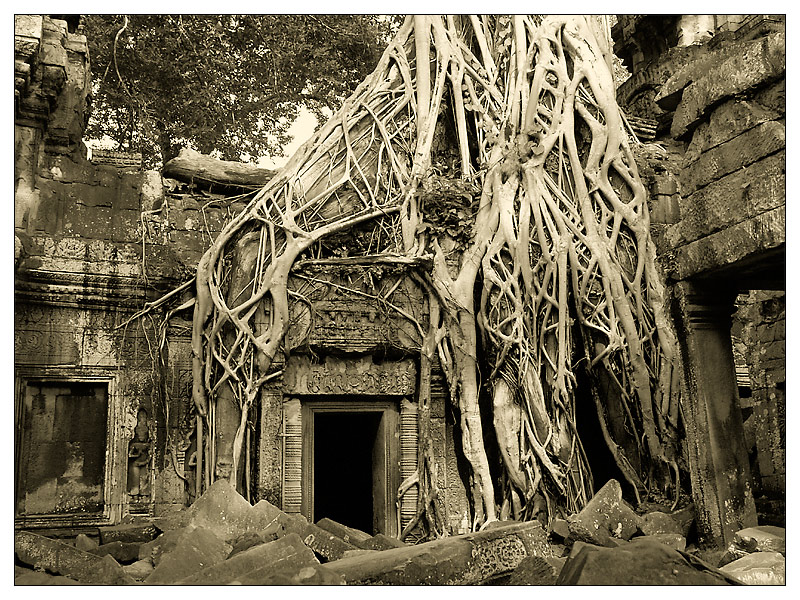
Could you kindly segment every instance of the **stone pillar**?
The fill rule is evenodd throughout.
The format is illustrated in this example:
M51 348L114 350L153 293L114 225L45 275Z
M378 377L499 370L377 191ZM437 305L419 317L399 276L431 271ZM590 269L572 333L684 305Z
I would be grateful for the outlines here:
M695 504L700 541L708 545L726 546L738 530L757 524L755 505L751 490L751 479L736 381L731 336L731 318L734 308L735 292L714 286L702 286L686 281L676 284L675 289L679 310L677 317L681 352L684 371L683 377L682 404L687 436L693 499Z

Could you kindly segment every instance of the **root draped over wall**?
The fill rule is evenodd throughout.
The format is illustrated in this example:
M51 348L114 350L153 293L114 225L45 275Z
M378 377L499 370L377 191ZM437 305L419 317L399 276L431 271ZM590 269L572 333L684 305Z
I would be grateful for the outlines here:
M428 430L431 363L439 358L461 423L463 453L470 466L474 529L497 518L545 519L580 509L592 495L592 474L576 425L577 370L585 368L592 389L580 391L593 399L604 439L622 473L637 495L679 491L677 445L680 432L674 338L664 312L663 288L656 270L646 199L615 98L612 75L590 22L581 16L540 18L520 16L419 16L407 18L373 72L335 114L222 232L198 264L192 335L194 403L202 423L204 482L225 476L241 487L247 425L262 384L279 375L272 362L283 351L293 303L305 301L288 283L297 259L339 257L338 241L358 235L347 254L426 265L412 274L428 295L429 322L414 324L420 330L419 469L399 490L419 486L417 517L412 524L428 536L446 535ZM479 405L481 395L491 399L491 415L503 477L492 478ZM239 423L231 443L218 444L217 418L223 402L236 408ZM611 386L624 418L620 428L610 428L601 378ZM612 430L628 430L637 448L637 459L631 462ZM392 307L392 290L380 300Z

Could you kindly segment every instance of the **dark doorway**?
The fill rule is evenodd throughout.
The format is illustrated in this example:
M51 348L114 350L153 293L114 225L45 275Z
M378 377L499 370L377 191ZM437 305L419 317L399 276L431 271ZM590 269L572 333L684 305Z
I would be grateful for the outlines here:
M326 517L343 524L369 533L373 533L373 487L375 478L384 475L373 467L373 449L378 441L378 433L382 416L381 412L315 412L314 435L314 522Z
M358 400L348 401L333 399L329 400L303 402L303 490L302 513L314 522L326 517L345 525L373 534L381 533L391 536L398 536L397 491L399 484L399 416L397 402L381 400Z

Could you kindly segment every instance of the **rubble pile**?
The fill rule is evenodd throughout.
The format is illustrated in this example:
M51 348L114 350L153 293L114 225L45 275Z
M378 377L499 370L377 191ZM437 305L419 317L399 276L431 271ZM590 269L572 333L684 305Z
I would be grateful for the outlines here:
M146 584L211 585L356 585L379 584L408 585L618 585L675 585L783 584L785 580L785 529L774 527L756 527L740 531L719 560L719 569L702 559L692 544L688 552L686 536L691 530L690 507L669 513L658 509L638 515L622 498L620 483L611 479L579 514L555 520L549 535L538 522L492 522L481 531L409 546L383 534L372 535L325 518L313 524L300 515L286 513L264 500L252 506L226 481L217 481L189 510L156 519L152 523L100 528L98 540L81 533L69 543L22 530L15 534L15 584L20 585L60 585L83 584L118 585Z

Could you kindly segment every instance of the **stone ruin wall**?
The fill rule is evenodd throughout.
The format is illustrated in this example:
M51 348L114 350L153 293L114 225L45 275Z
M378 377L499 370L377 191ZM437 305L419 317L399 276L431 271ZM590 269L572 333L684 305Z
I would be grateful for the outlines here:
M85 38L65 21L47 17L18 15L15 21L15 383L18 444L26 424L22 422L27 383L99 382L108 386L109 427L106 454L106 522L118 522L134 515L159 516L183 507L194 499L193 439L194 419L191 409L190 310L176 316L170 323L164 371L157 370L158 320L148 318L127 322L135 312L191 277L199 259L227 222L244 207L244 200L228 200L225 195L193 190L176 180L162 179L160 172L140 170L141 156L100 150L89 157L81 138L88 116L89 60ZM405 327L357 298L335 293L314 303L318 317L308 346L323 354L364 356L378 351L388 342L402 350L410 340L397 338ZM264 391L256 422L260 435L253 439L252 502L264 498L280 506L284 444L283 415L284 385L279 381ZM434 370L431 412L437 473L453 532L468 530L467 499L455 448L457 435L452 414L445 410L445 389L442 373ZM81 464L76 478L57 473L44 489L29 490L28 503L32 507L57 495L69 495L80 478ZM130 492L130 464L133 444L144 440L148 456L143 486L134 497ZM23 519L25 526L79 526L81 519L44 520L33 518ZM350 279L359 274L315 274L323 280ZM34 426L53 427L52 421L34 411Z

